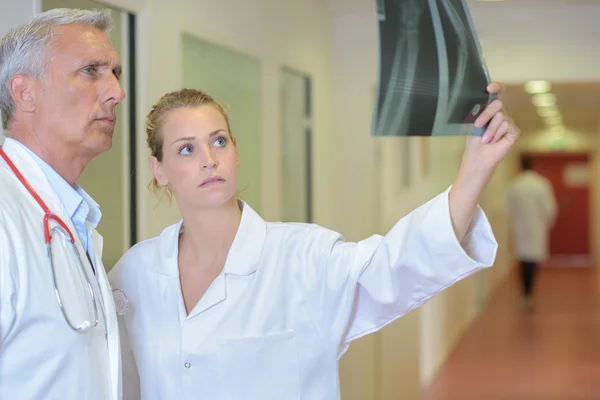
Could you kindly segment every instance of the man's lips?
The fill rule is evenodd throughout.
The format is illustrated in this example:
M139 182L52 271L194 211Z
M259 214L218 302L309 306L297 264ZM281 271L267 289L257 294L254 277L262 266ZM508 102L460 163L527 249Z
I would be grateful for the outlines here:
M97 118L97 120L103 122L108 123L114 125L116 121L116 117L112 116L109 116L105 117Z

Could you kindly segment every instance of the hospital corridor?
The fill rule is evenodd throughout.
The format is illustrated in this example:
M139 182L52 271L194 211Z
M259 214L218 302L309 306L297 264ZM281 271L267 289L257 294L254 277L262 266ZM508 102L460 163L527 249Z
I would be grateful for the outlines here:
M96 229L102 236L100 249L85 250L91 267L104 265L105 275L93 269L89 287L94 314L80 326L104 329L111 346L119 341L124 374L116 379L117 351L101 365L114 374L104 382L124 382L124 400L140 398L173 400L209 397L240 400L335 400L338 390L343 400L600 400L600 23L600 0L427 0L431 40L441 40L435 13L451 8L455 38L445 30L447 48L401 43L399 53L418 63L411 67L397 58L389 68L380 62L380 36L388 4L416 13L409 0L0 0L0 37L40 13L64 8L107 9L115 24L107 35L120 59L110 76L116 95L111 148L92 159L76 181L102 210ZM469 160L464 127L471 129L479 105L462 121L447 122L445 133L386 134L392 123L374 129L379 104L397 94L402 112L433 125L450 91L478 100L484 91L468 92L478 77L453 56L486 68L488 81L504 83L503 111L519 130L518 139L494 169L465 235L459 236L449 198ZM178 124L168 133L186 135L166 142L167 112L199 110L208 103L215 115L195 115L196 121L220 118L220 129L210 129L209 164L226 172L210 177L193 188L231 184L240 223L228 232L229 214L214 214L218 233L231 234L232 247L208 278L189 274L203 289L187 296L183 263L203 242L183 241L192 230L182 223L200 193L181 189L193 164L168 164L162 157L181 157L201 147L190 145L199 131ZM27 366L21 373L10 366L23 365L10 347L19 340L21 317L8 317L6 306L19 303L6 290L8 278L21 275L3 269L9 241L3 224L8 162L0 160L0 400L10 391L7 375L30 383ZM33 52L23 42L9 64L0 44L0 112L5 111L9 68L23 67ZM397 283L376 281L365 266L376 260L394 265L394 256L407 271ZM62 318L63 302L55 300L51 277L48 302L27 286L27 300ZM294 268L337 248L334 267L306 271ZM115 301L107 316L94 291L112 290ZM10 133L7 126L0 134L0 147L21 155ZM65 332L80 336L63 327L27 343L44 343ZM35 112L24 93L15 115ZM392 237L406 247L401 258L385 239ZM255 296L244 308L231 306L248 292ZM394 104L385 103L385 111L401 128ZM40 372L60 362L51 357L40 359ZM473 39L456 27L470 25L479 43L471 47ZM83 94L68 107L84 107L90 99ZM40 221L38 246L53 263L52 253L45 253ZM312 297L297 296L293 290L304 285ZM406 303L400 312L393 308L394 295ZM365 320L357 309L382 313ZM103 400L120 398L107 386ZM358 246L343 247L335 233ZM307 249L290 257L285 247ZM243 332L217 337L225 329L239 329ZM346 312L357 321L340 326ZM35 251L23 244L23 260ZM402 68L412 69L404 76L392 77ZM355 278L357 287L339 289ZM354 274L334 275L347 267ZM90 85L72 85L82 93ZM455 11L468 6L468 17ZM49 111L53 125L62 123ZM397 275L384 269L386 279ZM398 26L398 36L409 31ZM88 353L103 354L103 347Z
M463 335L423 398L430 399L595 399L600 397L600 385L598 359L600 351L596 339L599 333L598 313L600 309L596 276L591 267L577 268L567 266L541 272L537 297L537 311L531 314L523 313L518 300L520 289L517 277L513 276L498 289L485 311Z

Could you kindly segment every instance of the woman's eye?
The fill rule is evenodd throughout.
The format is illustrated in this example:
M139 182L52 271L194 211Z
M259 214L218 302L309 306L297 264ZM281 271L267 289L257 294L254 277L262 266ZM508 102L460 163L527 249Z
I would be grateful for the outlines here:
M226 144L226 139L222 137L221 137L217 139L216 138L215 142L214 142L216 146L220 147L224 147Z
M187 155L191 154L191 153L193 149L191 145L186 145L182 147L179 152L182 155Z

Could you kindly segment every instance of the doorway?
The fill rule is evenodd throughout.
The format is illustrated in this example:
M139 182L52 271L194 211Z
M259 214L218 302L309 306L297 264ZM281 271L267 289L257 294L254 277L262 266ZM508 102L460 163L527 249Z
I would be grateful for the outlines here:
M313 222L312 203L312 135L311 86L311 77L284 66L281 71L280 103L281 107L282 157L283 172L282 176L283 222L302 222L309 223Z
M591 262L591 241L590 226L591 169L590 155L586 153L538 153L529 155L533 160L534 169L551 181L555 193L557 204L557 217L550 233L549 253L550 257L548 265L556 264L562 266L588 266Z

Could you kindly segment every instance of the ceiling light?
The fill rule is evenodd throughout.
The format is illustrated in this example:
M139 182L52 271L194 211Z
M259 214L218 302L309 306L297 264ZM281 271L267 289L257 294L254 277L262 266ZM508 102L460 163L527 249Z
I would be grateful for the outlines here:
M525 84L525 90L530 94L546 93L550 91L551 89L551 85L549 81L543 80L533 80L535 81L530 81Z
M532 101L535 107L550 107L555 105L556 103L556 97L554 94L550 93L541 93L539 94L534 94L532 97Z
M551 107L542 107L537 109L538 115L544 118L549 117L555 116L560 114L559 110L555 107L553 106L549 106Z
M562 119L561 115L558 115L554 116L545 118L545 122L549 125L557 125L562 123Z

